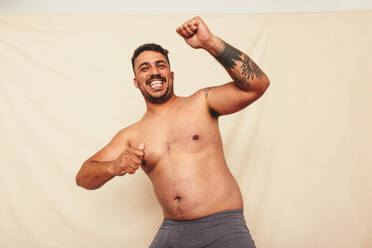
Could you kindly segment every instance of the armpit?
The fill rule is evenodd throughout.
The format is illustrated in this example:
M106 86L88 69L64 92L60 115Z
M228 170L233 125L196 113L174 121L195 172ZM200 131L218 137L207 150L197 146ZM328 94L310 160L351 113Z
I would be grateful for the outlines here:
M207 87L202 89L204 95L206 100L208 100L208 96L211 89L216 88L212 86L213 87ZM209 112L213 118L218 118L220 114L217 111L213 110L208 104L209 110Z

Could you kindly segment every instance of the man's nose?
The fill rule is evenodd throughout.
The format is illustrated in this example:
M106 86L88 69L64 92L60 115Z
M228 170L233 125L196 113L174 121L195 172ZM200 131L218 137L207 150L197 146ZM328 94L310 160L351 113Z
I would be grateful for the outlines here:
M151 71L150 71L152 75L159 75L160 74L158 68L156 66L152 66L154 67L151 67Z

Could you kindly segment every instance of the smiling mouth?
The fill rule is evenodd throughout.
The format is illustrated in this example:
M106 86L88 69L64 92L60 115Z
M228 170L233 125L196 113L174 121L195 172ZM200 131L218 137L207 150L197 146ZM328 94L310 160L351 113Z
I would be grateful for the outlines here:
M164 83L165 82L161 81L155 80L157 81L153 81L149 83L149 86L152 87L150 88L154 90L162 88L162 87Z
M160 78L158 77L156 78L150 78L147 83L148 86L154 91L156 91L163 88L163 86L166 80L164 78Z

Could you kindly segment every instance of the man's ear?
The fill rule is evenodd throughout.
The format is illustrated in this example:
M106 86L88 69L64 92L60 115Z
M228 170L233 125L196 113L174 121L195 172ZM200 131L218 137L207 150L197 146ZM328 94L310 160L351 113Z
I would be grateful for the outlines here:
M134 87L135 86L137 88L139 88L138 83L135 77L133 80Z
M172 71L171 73L172 81L174 81L174 72Z

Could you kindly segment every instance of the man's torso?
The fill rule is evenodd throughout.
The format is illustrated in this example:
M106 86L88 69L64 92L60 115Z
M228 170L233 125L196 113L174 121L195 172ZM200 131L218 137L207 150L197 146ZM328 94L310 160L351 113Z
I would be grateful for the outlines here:
M156 196L163 209L164 218L178 220L197 219L211 214L230 209L243 209L243 202L239 188L228 168L224 157L221 137L219 131L217 118L210 113L202 93L197 93L189 97L178 97L173 106L163 115L143 119L129 128L127 132L127 141L129 146L136 147L142 142L146 143L145 152L145 164L141 167L149 177L153 185Z

